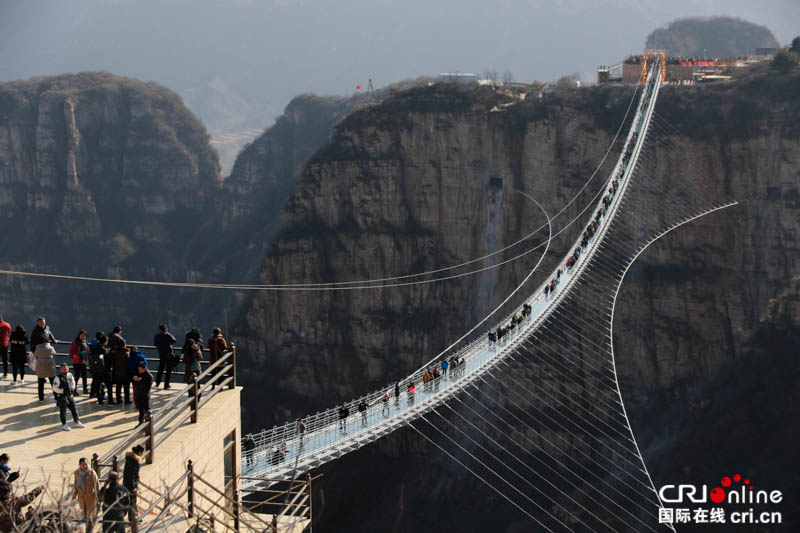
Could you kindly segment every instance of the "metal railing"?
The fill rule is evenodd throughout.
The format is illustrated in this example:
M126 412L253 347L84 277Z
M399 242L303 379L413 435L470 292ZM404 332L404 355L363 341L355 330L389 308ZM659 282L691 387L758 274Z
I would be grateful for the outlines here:
M266 533L279 533L285 525L292 529L297 520L311 520L311 483L322 476L310 477L292 484L284 490L265 489L266 499L260 502L239 501L239 491L234 488L230 493L223 492L195 471L193 462L189 459L184 473L169 486L159 491L140 482L139 486L144 487L151 493L157 496L151 500L145 499L147 505L128 521L133 532L148 533L155 530L165 530L180 520L186 520L188 529L201 524L212 530L240 531L243 525L248 531L262 531ZM269 510L270 518L260 516ZM231 480L235 487L238 480Z
M141 353L154 352L158 353L158 347L150 345L126 344L128 346L136 346ZM146 357L145 358L148 364L148 369L154 370L153 365L160 363L160 357ZM65 358L68 360L63 362L67 362L72 368L72 355L68 353L62 353L57 351L55 355L56 358ZM72 342L68 341L57 340L53 344L63 346L71 346ZM177 364L172 366L173 373L178 373L178 369L183 367L182 361ZM181 348L171 347L171 357L179 353L180 353ZM201 366L208 366L211 362L203 360L204 361L200 361ZM207 348L202 348L203 353L208 353L211 351ZM77 377L76 379L76 386L77 384Z
M232 342L227 352L198 376L193 376L193 382L176 391L168 402L146 417L145 421L135 428L102 457L93 454L92 466L101 480L113 469L118 466L118 458L127 450L137 445L142 445L145 449L144 456L148 465L154 461L155 449L168 438L188 420L195 424L198 419L198 413L220 390L236 388L235 346Z

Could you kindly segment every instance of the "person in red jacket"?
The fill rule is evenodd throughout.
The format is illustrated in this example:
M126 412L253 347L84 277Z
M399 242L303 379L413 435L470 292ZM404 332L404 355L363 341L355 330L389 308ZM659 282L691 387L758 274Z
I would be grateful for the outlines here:
M88 390L87 383L87 366L89 353L89 349L86 331L81 330L71 344L69 353L72 357L73 368L76 384L82 380L83 388L83 393L87 394Z
M11 325L3 319L2 315L0 313L0 358L2 359L3 369L3 378L6 378L8 373L8 355L9 339L11 331Z
M208 341L209 357L209 364L212 365L226 353L227 349L227 343L222 334L220 328L214 328L211 337ZM212 382L211 388L214 389L216 383Z

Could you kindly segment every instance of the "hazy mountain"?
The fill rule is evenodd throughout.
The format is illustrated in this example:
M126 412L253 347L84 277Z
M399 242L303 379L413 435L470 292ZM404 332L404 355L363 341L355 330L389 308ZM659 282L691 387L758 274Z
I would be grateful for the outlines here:
M648 33L679 16L733 15L770 27L781 42L787 42L797 33L796 21L800 20L800 4L794 0L755 2L748 0L676 0L668 4L651 0L509 0L500 4L470 0L377 0L372 2L307 0L75 0L67 3L53 0L0 1L0 82L40 75L99 69L160 83L180 93L216 139L223 134L268 126L294 95L311 91L321 94L349 94L372 78L378 87L405 78L448 71L482 72L485 68L513 72L518 80L554 80L566 73L579 71L584 79L593 79L596 64L608 64L642 48Z
M701 18L700 17L676 19L666 27L655 30L647 38L646 45L648 49L665 49L670 55L704 57L737 57L753 54L757 48L769 48L778 46L775 36L768 28L751 23L744 20L726 17Z

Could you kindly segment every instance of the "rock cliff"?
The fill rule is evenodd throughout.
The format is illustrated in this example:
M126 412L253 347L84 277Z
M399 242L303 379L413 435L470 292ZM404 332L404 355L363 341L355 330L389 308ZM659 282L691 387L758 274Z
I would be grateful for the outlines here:
M273 126L244 148L238 156L231 173L224 183L225 194L219 206L220 224L210 229L226 247L230 241L237 243L249 259L243 263L241 254L236 254L236 260L229 265L227 278L234 280L256 279L266 251L280 225L280 214L287 199L294 190L302 163L327 142L336 121L342 118L352 106L353 98L321 97L310 93L294 98Z
M534 204L513 191L517 188L535 192L536 198L547 198L548 209L579 187L603 155L617 126L611 117L622 117L631 94L625 91L599 90L592 103L553 97L553 102L535 103L520 111L489 112L507 99L489 88L422 87L387 98L380 105L352 113L339 124L332 141L315 154L303 170L296 192L290 197L282 216L282 230L267 258L261 277L263 283L291 282L348 281L410 274L463 262L518 239L546 221ZM279 409L270 413L279 419L298 409L314 409L384 384L435 354L510 290L538 257L532 253L523 264L440 283L366 291L264 293L254 297L242 313L242 327L237 334L253 364L250 378L269 382L269 395ZM599 112L580 113L577 108L597 104Z
M4 230L0 237L4 263L9 269L127 279L186 280L198 277L191 260L199 223L205 220L210 201L223 190L218 160L202 124L188 111L175 93L158 85L104 73L81 73L0 84L0 217ZM3 311L8 319L30 326L37 314L49 316L59 337L70 341L79 328L109 328L108 317L135 328L136 321L162 308L165 321L182 312L192 316L192 307L174 290L139 289L10 277L2 277ZM137 339L149 340L153 324L142 326Z
M338 125L332 140L308 161L282 215L282 227L261 271L261 282L351 281L410 274L459 263L516 241L544 221L536 208L513 191L518 188L532 194L553 214L578 190L608 148L631 95L630 89L601 87L545 94L508 107L506 97L488 89L438 86L413 89L385 99L380 105L350 114ZM702 439L687 443L686 435L707 435L704 404L687 400L701 383L713 394L720 394L720 374L729 362L753 358L752 372L765 377L769 361L751 343L774 318L791 312L791 281L797 261L799 114L797 95L800 77L753 72L732 84L702 87L665 87L657 107L658 123L651 136L644 169L651 180L668 180L676 172L698 172L742 205L672 234L646 252L627 276L618 305L614 338L624 396L657 485L732 468L712 458L701 468L679 449L706 445ZM511 265L442 283L366 291L260 293L245 302L236 333L248 361L245 395L246 426L257 429L381 387L420 364L465 330L519 281L536 257L528 257ZM402 432L325 469L331 481L323 524L367 532L386 522L385 509L397 510L396 527L436 530L437 524L424 519L441 509L433 500L487 499L481 512L445 505L455 523L470 529L491 513L495 527L504 507L484 489L441 481L442 470L463 481L463 472L437 464L449 460L421 447L414 437ZM345 480L352 467L377 483L380 476L395 475L401 487L374 493ZM736 461L783 483L786 493L796 489L762 458L741 452ZM779 449L785 449L786 433L776 426L759 434ZM681 427L655 416L680 405ZM569 219L588 198L583 196L567 212ZM362 498L357 511L344 503L354 497ZM738 429L752 436L754 426ZM710 244L722 253L705 253Z

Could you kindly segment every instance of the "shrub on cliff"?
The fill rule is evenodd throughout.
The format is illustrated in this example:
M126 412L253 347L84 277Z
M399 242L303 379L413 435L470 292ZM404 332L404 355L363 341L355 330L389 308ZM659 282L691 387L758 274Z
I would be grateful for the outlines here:
M798 63L797 56L792 53L784 51L780 51L774 58L772 62L772 68L782 73L787 73L793 69Z

